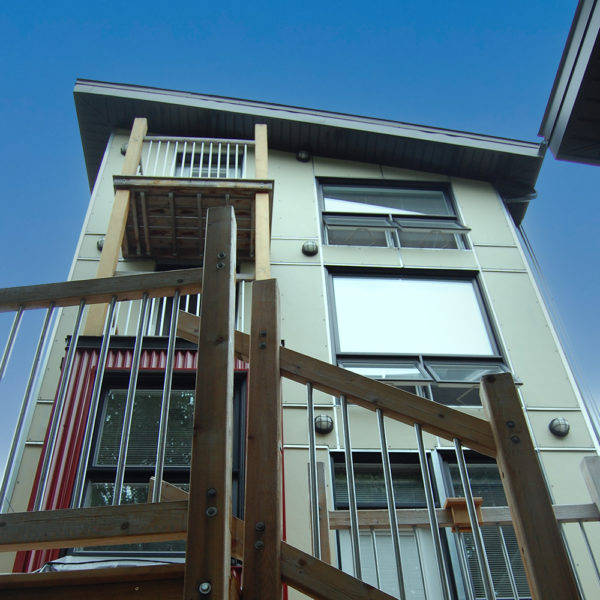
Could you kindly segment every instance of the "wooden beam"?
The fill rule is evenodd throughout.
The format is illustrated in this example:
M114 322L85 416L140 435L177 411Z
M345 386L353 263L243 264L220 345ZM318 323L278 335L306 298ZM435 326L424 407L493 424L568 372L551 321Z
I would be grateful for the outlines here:
M197 600L200 584L210 584L212 598L224 598L228 597L231 562L231 505L233 394L236 230L233 207L217 207L208 210L204 260L202 313L199 341L192 453L184 593L184 600Z
M268 149L267 128L267 124L255 124L255 175L257 179L266 179L268 176Z
M480 390L484 407L488 415L497 449L497 461L520 549L525 567L533 600L572 600L580 597L560 531L553 511L549 493L533 445L517 391L510 373L484 376Z
M589 492L592 499L596 506L600 509L600 456L588 456L583 458L580 464L581 470Z
M314 388L326 393L337 396L344 394L350 402L372 411L380 408L386 417L412 425L419 423L426 432L451 440L458 437L464 445L492 457L495 457L495 446L489 423L485 420L360 375L286 348L280 348L280 361L281 375L303 384L311 382ZM236 356L243 360L249 360L249 335L235 331L235 346ZM191 316L186 321L187 330L182 327L178 328L178 336L191 341L197 340L196 328L192 324L197 317Z
M189 493L186 491L178 487L163 480L161 483L161 490L160 501L165 502L180 501L182 500L189 501ZM153 492L156 480L156 479L153 475L149 480L149 484L147 500L150 504L152 502Z
M250 198L260 192L272 196L274 187L273 181L266 178L246 179L207 179L175 177L164 177L160 178L144 176L132 176L114 175L113 180L113 185L116 191L120 190L140 193L144 192L161 193L173 192L178 193L189 191L194 196L198 193L204 193L208 195L215 194L222 196L228 192L233 196L240 195Z
M121 248L123 242L126 224L129 211L130 192L126 190L117 190L115 196L101 254L96 277L111 277L115 273ZM147 118L136 118L133 124L122 169L122 175L135 175L141 158L143 141L148 129ZM106 305L99 305L90 307L86 321L84 335L101 335L104 328L104 323L106 316Z
M252 304L246 457L245 498L245 535L243 581L244 596L250 599L281 600L282 591L280 565L281 561L282 517L281 392L279 358L280 339L279 314L279 300L276 280L255 281L252 287Z
M55 572L0 575L0 594L3 600L79 600L83 597L87 600L128 600L137 597L147 600L180 600L183 588L183 565L157 565L138 567L127 567L81 570L74 570Z
M282 541L281 569L283 581L298 590L316 599L323 600L394 600L393 597L337 569Z
M0 551L4 552L11 551L59 548L77 546L84 547L185 539L187 526L187 501L145 504L113 506L33 512L7 513L0 515Z
M327 497L325 479L325 466L323 462L318 462L317 467L318 508L319 520L320 556L322 561L331 564L331 555L329 539L329 532L330 528L329 519L329 513L327 507Z
M255 276L256 280L266 279L270 278L270 208L268 195L263 193L257 193L255 197L254 213L255 243Z
M600 512L594 503L577 505L554 505L553 508L557 521L562 523L587 522L600 521ZM427 509L397 509L396 513L399 528L410 528L414 527L425 528L430 527ZM372 510L358 510L359 527L389 530L389 514L387 509L374 509ZM481 507L482 525L487 526L512 525L512 519L509 507ZM349 511L329 511L329 528L333 530L344 529L350 529L350 520ZM436 511L439 527L451 527L453 523L450 511L439 507Z
M25 309L47 308L52 301L57 307L77 306L82 298L89 304L108 302L114 294L118 301L141 299L145 290L152 297L172 296L175 289L179 289L182 295L201 293L202 268L194 268L123 276L62 282L0 289L0 312L16 311L21 304ZM253 281L253 276L240 274L235 277L239 281Z

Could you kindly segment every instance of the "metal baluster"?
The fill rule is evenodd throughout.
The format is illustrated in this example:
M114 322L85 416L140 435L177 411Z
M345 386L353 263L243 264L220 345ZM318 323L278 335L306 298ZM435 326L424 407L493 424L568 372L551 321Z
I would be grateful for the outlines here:
M158 163L161 146L162 143L159 139L156 149L156 153L154 162L153 175L154 176L158 175L157 174Z
M120 504L120 498L123 485L125 467L134 403L139 367L139 363L142 347L145 318L147 310L148 298L148 293L144 291L138 322L138 326L133 355L123 424L121 435L120 445L113 497L113 505Z
M53 415L47 439L33 510L35 511L40 510L46 490L48 477L48 472L55 449L58 432L58 428L61 421L64 404L70 378L77 344L85 306L85 301L83 298L80 302L74 328L65 360L54 407Z
M242 173L242 178L246 178L247 158L247 144L244 144L243 151Z
M200 317L201 299L201 295L199 292L196 296L196 316ZM240 309L243 313L243 305L242 303L242 308Z
M185 141L184 144L181 161L181 165L180 167L181 171L180 175L181 177L185 177L186 176L185 171L185 164L187 148L187 141ZM191 168L190 166L190 170L191 172Z
M582 522L583 521L578 521L583 536L586 543L587 549L591 559L594 566L595 572L599 582L600 582L600 570L593 551L586 531Z
M419 423L414 425L417 440L421 472L423 480L430 525L431 532L435 550L436 560L439 572L444 600L450 600L451 596L449 580L446 564L444 558L439 528L433 495L433 489L427 464L424 447L422 429Z
M238 176L238 161L239 153L238 146L239 146L236 142L235 147L235 178L239 177Z
M497 528L500 540L501 548L504 560L507 570L512 591L515 600L520 600L519 592L518 591L517 586L509 556L508 551L503 532L502 527L498 526Z
M195 154L196 146L196 142L194 141L192 145L192 150L190 160L190 166L189 177L191 178L193 177L194 163Z
M470 572L468 564L465 542L464 537L458 529L454 535L457 537L458 543L458 553L460 569L463 577L463 581L469 600L476 600L476 595L472 578Z
M177 159L177 154L178 150L179 140L176 140L175 143L171 165L168 176L175 176L176 167Z
M313 544L313 555L320 560L320 530L319 525L317 475L315 432L313 390L311 382L306 384L307 394L307 410L308 426L309 448L309 468L311 524L311 528Z
M209 145L208 164L208 173L206 177L211 178L212 158L213 148L213 144L211 141Z
M19 306L14 318L0 363L0 382L4 375L14 344L22 318L24 309L23 306Z
M155 483L153 489L152 502L160 502L161 496L163 473L167 436L173 368L174 355L175 351L178 313L178 304L180 292L176 289L173 299L169 337L165 370L158 438L155 473Z
M185 312L189 312L189 308L190 296L189 294L185 296L184 304L184 308Z
M351 529L352 552L354 567L354 574L356 578L362 579L359 533L359 527L357 507L351 443L350 440L350 432L346 397L342 394L340 398L343 426L345 453L345 459L349 505Z
M381 584L380 580L379 567L378 555L376 538L375 531L374 527L370 527L370 534L371 538L374 557L375 572L376 578L376 587L381 590Z
M155 316L156 298L152 298L150 302L150 309L147 322L146 333L147 336L152 336L156 330L156 327L153 328L153 321Z
M461 443L456 437L454 442L461 479L464 492L477 556L486 595L488 600L495 600L495 593L491 574L481 531L478 520L467 470Z
M221 164L221 143L218 144L217 164L217 178L220 178L221 176L220 170Z
M226 177L229 178L230 176L230 145L231 144L227 143L226 150Z
M204 156L204 142L201 142L201 148L200 155L199 168L198 177L201 178L203 177L202 172L203 168Z
M160 325L158 333L160 336L164 336L165 322L167 299L168 298L162 298L161 301L161 306Z
M98 409L111 335L111 326L115 312L116 302L116 296L112 296L108 309L95 377L84 435L78 468L74 485L73 500L73 506L78 507L83 506L85 475L88 464L95 422Z
M128 335L129 327L131 316L132 309L133 305L133 301L128 301L128 306L123 334L121 335Z
M167 161L169 153L170 143L168 140L165 149L165 151L163 163L163 167L162 176L167 176Z
M406 596L402 568L398 526L396 510L396 506L391 467L389 457L386 432L383 413L380 408L376 410L377 416L383 469L390 528L396 564L396 568L400 597L401 600L405 600Z
M19 445L25 418L28 412L34 383L37 377L39 365L49 326L54 310L54 302L51 302L47 311L38 342L31 368L15 430L6 463L6 467L0 490L0 513L4 511L4 503L6 496L8 485L12 475L13 464Z

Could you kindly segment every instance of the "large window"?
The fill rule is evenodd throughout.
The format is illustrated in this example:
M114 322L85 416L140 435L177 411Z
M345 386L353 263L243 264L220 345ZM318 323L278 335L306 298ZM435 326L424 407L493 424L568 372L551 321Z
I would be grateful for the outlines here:
M458 220L447 189L388 187L355 184L321 183L323 219L327 243L333 245L451 249L466 248L465 234L468 230Z
M441 403L460 406L479 405L477 385L483 375L505 371L476 283L470 279L445 279L334 274L332 278L335 336L338 363L345 368L428 397Z
M417 600L443 597L429 528L401 528L399 532L401 560L406 597ZM513 576L521 599L530 597L526 577L513 528L509 526L498 527L484 526L482 532L497 598L513 599L509 572L503 555L501 534L505 543ZM398 596L398 585L392 541L389 530L363 529L360 536L361 563L364 580L390 594ZM453 574L452 587L456 598L464 598L468 588L473 588L475 599L486 598L471 533L464 533L461 540L447 529L443 549ZM379 453L358 452L353 455L357 505L358 509L385 509L387 504L381 458ZM421 508L426 506L422 477L416 453L390 453L396 509ZM484 497L484 506L507 506L497 466L488 459L470 452L467 457L470 480L474 495ZM463 495L458 468L452 455L439 453L433 459L443 467L438 471L428 466L438 494L435 505L440 506L440 498ZM336 510L348 510L347 480L343 454L332 453L334 502ZM339 567L349 573L353 572L350 534L348 530L338 530ZM466 578L461 570L459 553L465 558L468 571Z

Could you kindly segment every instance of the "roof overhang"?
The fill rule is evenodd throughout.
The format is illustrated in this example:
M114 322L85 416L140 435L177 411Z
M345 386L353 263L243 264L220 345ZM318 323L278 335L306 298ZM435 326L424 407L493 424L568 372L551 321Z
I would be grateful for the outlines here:
M274 104L130 85L78 80L73 90L90 186L95 180L109 136L116 129L129 130L135 117L147 117L152 134L253 139L255 123L267 123L270 148L290 152L305 150L317 156L372 163L457 177L487 181L495 185L518 222L522 217L527 199L532 196L543 157L541 144L398 122Z
M600 165L600 3L596 0L580 0L578 5L540 129L540 133L547 141L553 154L557 159L590 164Z

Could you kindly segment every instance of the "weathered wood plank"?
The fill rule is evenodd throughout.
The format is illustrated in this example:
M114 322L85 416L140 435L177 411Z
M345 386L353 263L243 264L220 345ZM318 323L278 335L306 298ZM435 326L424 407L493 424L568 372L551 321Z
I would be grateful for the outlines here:
M126 190L118 190L115 194L114 200L101 254L96 277L112 277L116 270L119 256L123 242L126 225L129 212L130 192ZM140 162L144 137L147 133L148 125L147 118L136 118L133 124L122 168L122 175L135 175ZM88 335L101 335L104 328L104 323L106 315L106 305L96 305L89 308L84 333Z
M350 402L372 411L380 408L384 415L410 425L421 424L424 430L450 440L458 437L464 445L489 456L495 456L495 446L489 423L485 420L382 383L283 347L280 350L280 361L281 375L303 384L311 382L314 388L329 394L337 396L344 394ZM249 357L248 352L249 335L235 331L235 351L237 357L247 361ZM197 326L192 325L195 318L186 318L186 328L180 327L177 335L193 342Z
M497 449L497 461L520 549L527 574L530 589L534 600L572 600L580 597L560 531L553 511L549 493L538 460L511 373L484 376L480 390L484 407L488 415Z
M254 240L255 254L255 276L256 280L266 279L270 278L270 208L268 195L263 193L257 193L255 197L254 216L255 242Z
M38 599L77 600L84 598L88 600L126 600L136 597L152 600L180 600L183 588L183 564L178 565L158 565L138 567L111 568L87 570L77 570L43 573L13 574L0 575L0 590L3 600L34 600Z
M556 521L563 523L600 521L600 512L594 503L578 505L553 505ZM429 528L429 521L427 509L397 509L396 513L399 528L407 528L416 527ZM359 524L363 528L389 529L389 515L386 509L358 510ZM512 519L509 507L481 507L482 526L512 525ZM329 528L333 530L350 528L350 520L349 511L329 511ZM436 510L439 527L451 527L453 523L450 510L439 508Z
M179 501L156 504L141 504L34 512L8 513L0 515L0 551L10 551L59 548L77 546L83 547L185 539L187 527L187 501Z
M248 598L260 598L264 600L280 600L282 592L280 564L280 547L282 536L281 411L279 353L280 341L278 285L274 279L253 282L252 289L252 308L246 454L245 519L245 535L243 581L244 596Z
M218 193L224 196L225 192L234 195L238 193L251 197L258 191L272 195L274 187L273 181L265 178L247 179L208 179L173 177L174 178L162 177L137 176L133 177L116 175L112 177L115 190L129 190L139 192L166 193L170 191L177 192L189 190L194 196L198 193Z
M203 279L202 318L200 327L192 451L184 596L185 600L197 600L199 585L208 582L212 585L212 598L226 598L229 593L231 554L231 505L233 394L236 228L233 207L219 207L208 209Z
M316 599L323 600L393 600L393 597L337 569L282 541L282 552L281 565L283 581L298 590Z
M268 175L268 147L267 124L256 124L254 138L255 136L255 176L259 179L266 179Z
M108 302L114 294L119 301L142 299L144 291L148 291L150 297L172 296L175 289L179 289L182 295L201 293L202 268L187 269L92 279L7 288L0 289L0 312L15 311L21 304L26 309L47 308L52 301L57 307L77 306L83 297L87 304ZM235 278L239 281L250 281L254 279L251 275L240 275Z

